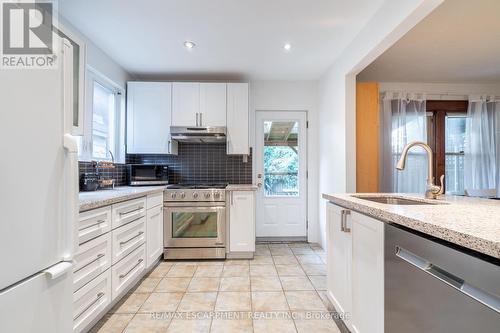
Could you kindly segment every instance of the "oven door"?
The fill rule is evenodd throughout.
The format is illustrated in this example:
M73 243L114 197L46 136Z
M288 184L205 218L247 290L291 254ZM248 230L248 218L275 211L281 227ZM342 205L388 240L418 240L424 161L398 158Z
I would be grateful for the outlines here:
M225 208L222 203L220 205L212 203L202 204L197 202L195 207L193 203L165 203L164 226L164 247L225 247Z

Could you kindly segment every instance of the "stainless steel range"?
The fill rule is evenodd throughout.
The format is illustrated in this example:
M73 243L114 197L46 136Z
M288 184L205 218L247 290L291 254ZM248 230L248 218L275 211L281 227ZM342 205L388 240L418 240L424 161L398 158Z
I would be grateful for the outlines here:
M196 259L225 258L226 237L225 239L226 221L225 184L196 185L190 184L169 185L164 192L164 259Z

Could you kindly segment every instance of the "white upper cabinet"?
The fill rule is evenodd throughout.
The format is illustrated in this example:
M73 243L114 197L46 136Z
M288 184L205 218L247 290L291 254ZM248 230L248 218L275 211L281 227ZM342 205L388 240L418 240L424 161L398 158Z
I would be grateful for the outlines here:
M226 126L226 83L200 83L200 105L199 126L209 127L210 126Z
M249 155L249 118L248 83L228 83L227 88L227 154L242 155Z
M172 126L199 126L200 100L200 83L194 82L173 82L172 122Z
M170 140L170 130L172 115L172 83L166 82L128 82L127 87L127 153L134 153L175 154L177 154L177 143Z

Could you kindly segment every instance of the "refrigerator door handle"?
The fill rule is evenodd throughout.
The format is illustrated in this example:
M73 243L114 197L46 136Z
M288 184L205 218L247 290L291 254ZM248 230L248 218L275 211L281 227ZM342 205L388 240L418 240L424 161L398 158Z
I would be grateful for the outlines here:
M73 267L73 263L68 261L64 261L59 263L44 270L44 273L48 275L51 280L56 279L65 274L72 271Z
M76 221L78 220L79 206L79 199L78 194L79 190L78 177L78 145L75 137L69 134L64 134L64 148L66 152L66 176L65 180L66 184L66 193L65 197L67 200L65 207L66 212L63 224L63 230L61 236L63 245L64 254L63 256L64 260L71 260L78 247L78 231L76 227Z

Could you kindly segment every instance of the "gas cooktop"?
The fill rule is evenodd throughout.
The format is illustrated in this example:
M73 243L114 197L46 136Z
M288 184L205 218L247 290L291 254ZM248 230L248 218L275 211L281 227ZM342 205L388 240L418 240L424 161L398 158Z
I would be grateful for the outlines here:
M227 185L226 183L204 184L181 183L177 184L172 184L167 186L166 188L169 189L224 189L228 186Z

